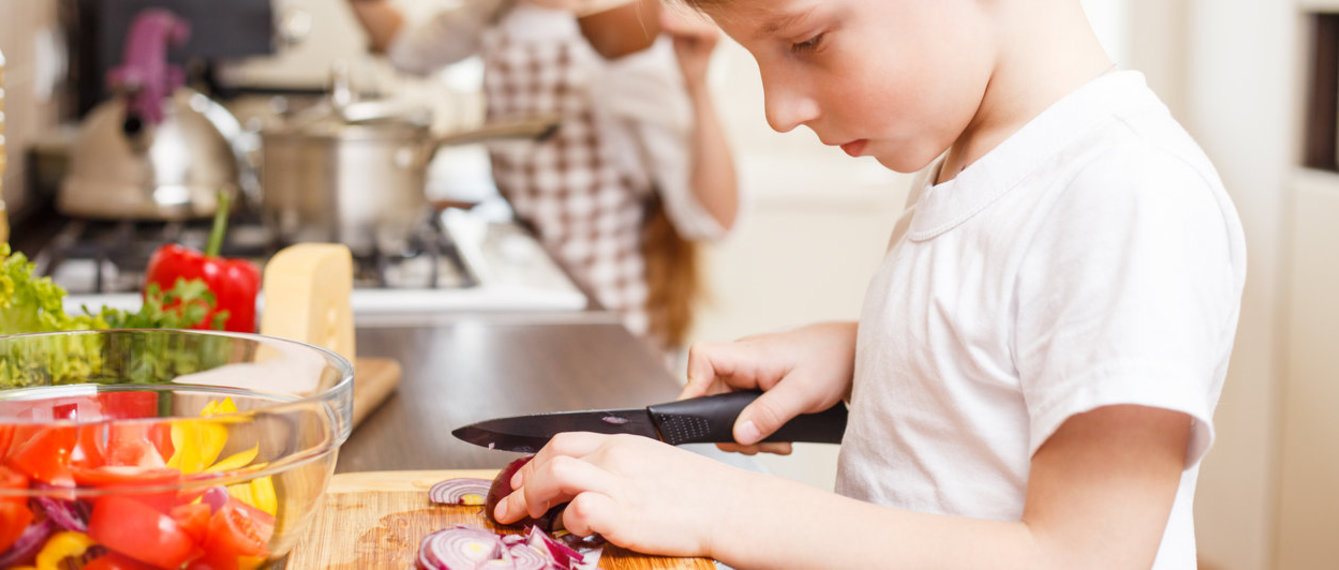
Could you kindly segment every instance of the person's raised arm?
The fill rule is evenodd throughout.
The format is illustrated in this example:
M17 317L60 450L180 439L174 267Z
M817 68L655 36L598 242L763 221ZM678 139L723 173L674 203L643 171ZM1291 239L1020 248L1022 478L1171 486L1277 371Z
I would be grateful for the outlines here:
M404 26L404 15L388 0L348 0L353 12L369 38L369 48L375 53L385 53L391 43Z
M729 230L737 219L739 207L739 189L734 157L714 103L707 80L710 57L719 40L720 32L713 23L703 17L682 14L674 10L663 10L660 27L673 38L676 55L693 110L693 130L690 143L691 165L689 185L698 201L723 229Z

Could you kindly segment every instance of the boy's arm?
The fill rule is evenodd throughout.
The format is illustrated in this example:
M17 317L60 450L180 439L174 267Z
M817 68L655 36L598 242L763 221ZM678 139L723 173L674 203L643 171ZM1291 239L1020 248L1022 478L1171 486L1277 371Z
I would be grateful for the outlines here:
M1023 519L1018 522L989 521L897 510L832 495L807 487L777 480L768 482L777 489L752 494L751 512L720 528L729 529L712 542L711 554L727 564L748 567L1066 568L1149 568L1155 559L1182 474L1191 421L1187 415L1169 410L1132 405L1107 406L1069 418L1033 455Z
M735 469L694 454L635 436L602 436L586 433L560 434L517 474L512 483L518 490L498 505L498 519L515 520L528 511L533 517L559 502L572 501L564 513L564 526L580 535L598 531L613 543L642 552L675 555L708 555L734 567L825 568L927 567L946 568L1149 568L1156 555L1184 466L1190 421L1183 413L1141 406L1108 406L1072 417L1034 454L1023 519L1014 523L902 511L846 498L796 482Z

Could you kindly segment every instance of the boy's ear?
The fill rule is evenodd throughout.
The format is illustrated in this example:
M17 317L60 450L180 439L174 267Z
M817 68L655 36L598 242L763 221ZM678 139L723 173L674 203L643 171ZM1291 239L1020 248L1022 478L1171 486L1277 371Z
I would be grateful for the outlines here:
M660 0L634 0L609 9L579 17L578 22L583 35L596 52L607 59L616 59L648 48L660 34Z

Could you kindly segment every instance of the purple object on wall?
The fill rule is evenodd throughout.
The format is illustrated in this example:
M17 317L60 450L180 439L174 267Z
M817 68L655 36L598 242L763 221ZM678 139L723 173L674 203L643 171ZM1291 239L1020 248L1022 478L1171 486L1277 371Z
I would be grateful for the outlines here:
M154 126L163 120L163 101L186 82L184 73L180 67L168 63L167 53L170 46L179 46L188 39L190 32L189 23L167 10L156 7L138 12L131 26L125 42L121 66L109 71L107 80L112 89L128 93L127 117L136 116L142 121Z

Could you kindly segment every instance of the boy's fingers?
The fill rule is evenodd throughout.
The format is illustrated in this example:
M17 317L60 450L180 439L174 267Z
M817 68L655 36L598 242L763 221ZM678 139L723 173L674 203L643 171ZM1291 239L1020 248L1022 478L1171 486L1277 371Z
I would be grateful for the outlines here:
M744 445L754 445L774 432L791 419L804 412L808 408L810 403L806 394L799 388L800 384L793 379L789 382L782 382L766 391L742 410L735 423L733 433L737 442Z
M523 465L512 477L510 482L513 489L523 486L536 470L554 458L560 456L584 457L597 450L602 443L601 436L587 432L564 432L556 435L542 448L535 455L532 460Z
M496 518L503 523L518 520L526 516L538 518L554 506L567 502L583 492L606 494L617 485L612 474L586 461L569 456L561 455L542 463L528 474L522 487L514 491L499 503L495 512Z
M717 381L718 373L715 359L719 358L718 353L723 351L724 345L713 343L700 342L690 345L687 366L687 381L680 394L679 399L706 396L713 384Z
M690 346L687 367L687 382L680 394L679 399L703 396L733 390L761 388L757 375L758 362L762 357L757 347L736 341L725 343L699 342Z
M618 511L618 505L611 497L601 494L588 492L577 495L563 512L562 517L563 527L568 531L579 536L588 536L592 534L603 534L615 526L617 519L614 514Z

